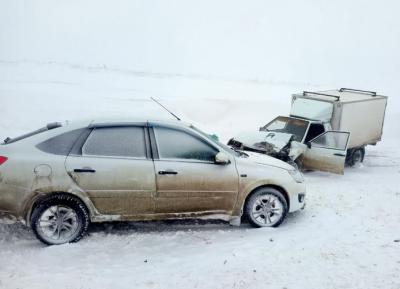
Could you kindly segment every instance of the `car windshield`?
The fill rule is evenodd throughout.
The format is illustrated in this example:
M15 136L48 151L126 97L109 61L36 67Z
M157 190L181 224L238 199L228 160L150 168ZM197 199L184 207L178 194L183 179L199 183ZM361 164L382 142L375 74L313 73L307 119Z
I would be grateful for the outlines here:
M227 152L233 155L238 157L247 156L247 154L243 152L239 151L220 142L212 135L208 134L193 126L190 127L200 134L205 137L212 142L220 147L221 147Z
M309 122L304 120L294 118L284 117L280 116L275 119L260 129L260 130L264 131L268 131L281 132L288 133L294 135L294 140L301 142L304 136L306 131L309 124Z

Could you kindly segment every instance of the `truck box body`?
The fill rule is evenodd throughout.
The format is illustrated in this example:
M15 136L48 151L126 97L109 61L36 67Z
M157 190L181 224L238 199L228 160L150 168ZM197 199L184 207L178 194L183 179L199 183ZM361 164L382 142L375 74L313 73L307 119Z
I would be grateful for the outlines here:
M293 94L292 101L291 116L321 121L325 123L330 123L333 130L351 132L348 148L361 147L370 144L374 144L381 140L384 119L387 101L387 97L378 95L374 92L354 90L352 89L342 89L338 90L332 90L320 92L303 92L303 94Z

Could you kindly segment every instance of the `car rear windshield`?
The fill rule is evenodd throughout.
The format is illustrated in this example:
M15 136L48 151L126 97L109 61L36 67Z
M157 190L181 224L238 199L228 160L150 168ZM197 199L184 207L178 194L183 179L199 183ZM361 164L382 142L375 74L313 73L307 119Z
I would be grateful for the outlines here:
M29 138L30 137L44 132L50 130L57 128L62 127L62 124L58 122L53 122L55 123L50 123L46 125L46 126L36 130L22 135L14 138L7 137L2 144L5 145L9 144L14 143L23 139Z

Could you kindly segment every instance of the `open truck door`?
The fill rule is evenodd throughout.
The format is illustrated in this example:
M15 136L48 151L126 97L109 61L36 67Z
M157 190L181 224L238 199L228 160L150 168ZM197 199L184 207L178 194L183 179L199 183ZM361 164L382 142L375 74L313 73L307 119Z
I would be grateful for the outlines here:
M350 132L336 131L327 131L316 137L307 143L308 148L302 155L302 164L304 169L317 170L330 172L338 174L344 174L344 168L349 140L350 136Z

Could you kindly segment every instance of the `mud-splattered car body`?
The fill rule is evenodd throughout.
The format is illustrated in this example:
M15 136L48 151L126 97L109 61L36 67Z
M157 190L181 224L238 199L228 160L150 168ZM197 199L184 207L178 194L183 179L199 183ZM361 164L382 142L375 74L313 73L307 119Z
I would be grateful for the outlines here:
M40 201L55 193L70 194L82 201L88 210L91 222L123 220L153 220L171 218L191 218L208 217L227 220L234 224L239 224L245 199L257 188L269 186L278 190L286 197L290 213L304 207L305 186L301 174L288 164L267 156L237 152L226 146L217 142L191 125L178 121L130 121L86 121L64 125L19 139L8 139L0 147L0 215L10 216L29 225L32 211ZM188 152L184 150L185 142L193 142L193 146L205 146L200 149L206 156L197 154L196 150ZM115 153L114 146L119 150L126 149L125 143L132 142L136 145L132 153ZM137 136L125 138L118 132L126 130Z
M351 166L357 161L363 161L366 145L375 144L381 139L385 112L387 100L386 96L378 95L374 92L341 88L343 89L319 92L304 92L300 94L294 94L292 98L292 104L290 116L279 116L264 126L258 131L242 133L231 139L227 144L240 149L254 151L269 155L290 163L295 163L304 169L320 170L343 174L345 162Z

